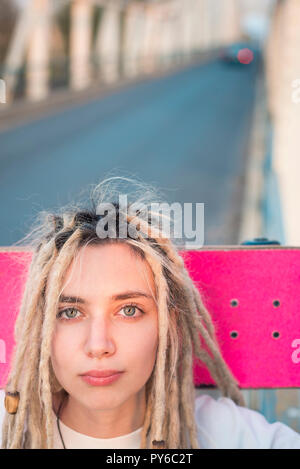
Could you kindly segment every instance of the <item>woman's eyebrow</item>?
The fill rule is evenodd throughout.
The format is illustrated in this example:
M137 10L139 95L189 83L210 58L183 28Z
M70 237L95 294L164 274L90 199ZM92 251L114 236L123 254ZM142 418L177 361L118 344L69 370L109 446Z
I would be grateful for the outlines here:
M125 292L113 295L109 298L110 300L114 301L127 299L132 298L145 297L145 298L153 300L153 297L145 292L139 291L127 291ZM88 302L84 299L80 297L76 296L68 295L61 295L59 298L59 302L64 303L76 303L87 304Z
M143 297L150 299L153 299L153 297L145 292L139 291L127 291L125 292L114 295L113 295L109 298L114 301L118 300L122 300L130 298L134 298Z
M68 295L68 296L61 295L59 298L59 302L62 303L80 303L85 304L86 302L85 300L79 297L75 296Z

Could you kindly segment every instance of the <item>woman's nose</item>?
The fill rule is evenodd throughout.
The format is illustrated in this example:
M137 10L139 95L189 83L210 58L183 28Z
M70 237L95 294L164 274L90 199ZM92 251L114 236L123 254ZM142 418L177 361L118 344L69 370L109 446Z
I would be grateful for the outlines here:
M94 357L99 358L103 355L110 355L114 353L116 349L115 343L111 334L111 329L110 324L108 319L102 317L92 320L89 326L85 346L85 350L86 354L90 357Z

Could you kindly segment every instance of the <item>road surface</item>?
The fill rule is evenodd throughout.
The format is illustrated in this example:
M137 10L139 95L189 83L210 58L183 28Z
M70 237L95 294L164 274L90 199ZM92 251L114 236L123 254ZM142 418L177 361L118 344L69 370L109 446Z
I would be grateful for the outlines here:
M236 244L243 193L243 177L248 148L254 99L257 65L228 65L215 59L204 64L194 65L170 75L128 86L111 94L23 125L19 125L0 134L0 207L1 219L0 246L12 245L27 233L37 212L50 209L72 201L88 185L101 180L112 170L114 175L136 176L140 179L153 184L163 191L168 201L204 203L205 213L205 235L204 244Z

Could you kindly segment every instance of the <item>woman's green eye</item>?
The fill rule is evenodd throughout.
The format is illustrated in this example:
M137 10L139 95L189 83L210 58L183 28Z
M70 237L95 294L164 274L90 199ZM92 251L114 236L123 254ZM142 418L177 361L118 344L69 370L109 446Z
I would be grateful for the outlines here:
M132 305L134 304L130 305L127 305L121 308L121 312L123 310L125 314L122 314L122 316L126 319L137 319L141 317L145 313L141 308L136 305ZM138 309L139 313L137 311ZM132 311L131 313L129 312Z
M126 310L134 309L134 310L137 308L134 306L127 306L123 308L125 312L126 315ZM127 313L127 316L133 316L135 311L133 312L133 313L128 315Z
M67 316L72 318L76 316L77 312L78 311L72 308L71 308L67 310L66 311ZM71 314L67 314L69 313L71 312Z
M74 308L66 308L68 309L61 310L58 314L57 316L60 318L61 317L64 315L69 319L73 319L75 318L77 313L78 313L78 310ZM64 317L63 318L64 320Z

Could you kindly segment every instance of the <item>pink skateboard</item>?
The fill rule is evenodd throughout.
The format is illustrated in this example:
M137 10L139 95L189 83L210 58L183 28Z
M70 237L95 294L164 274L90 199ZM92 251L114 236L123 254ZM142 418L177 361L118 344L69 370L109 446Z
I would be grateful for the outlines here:
M203 301L211 315L216 328L216 333L224 359L242 388L287 388L300 386L300 248L292 247L253 245L255 246L206 246L197 250L184 250L180 252L195 284L201 293ZM14 342L13 329L27 272L31 259L31 253L21 249L3 248L0 252L0 388L5 387ZM215 385L206 367L194 360L194 382L197 387L211 386Z

